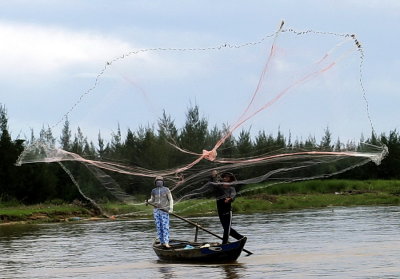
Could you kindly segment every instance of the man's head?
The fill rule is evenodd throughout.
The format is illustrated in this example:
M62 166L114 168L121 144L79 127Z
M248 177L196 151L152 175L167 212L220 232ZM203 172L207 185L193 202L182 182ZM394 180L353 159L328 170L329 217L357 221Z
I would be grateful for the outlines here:
M162 176L158 176L156 177L154 182L157 187L165 186L164 185L164 180Z
M224 182L228 182L226 183L231 182L236 181L236 180L235 176L231 173L230 172L226 172L222 174L221 173L221 177L223 181Z

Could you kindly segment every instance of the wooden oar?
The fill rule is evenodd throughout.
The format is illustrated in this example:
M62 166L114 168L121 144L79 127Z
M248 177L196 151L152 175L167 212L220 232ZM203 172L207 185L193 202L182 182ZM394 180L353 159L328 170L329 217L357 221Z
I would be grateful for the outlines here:
M187 219L174 213L167 212L169 211L161 208L157 208L159 209L170 214L171 215L175 216L175 217L184 221L206 232L222 240L223 238L220 236L216 234L205 228L204 228L198 224ZM253 254L252 252L243 248L243 251L247 253L247 256L249 256ZM148 202L146 203L156 208L156 205Z

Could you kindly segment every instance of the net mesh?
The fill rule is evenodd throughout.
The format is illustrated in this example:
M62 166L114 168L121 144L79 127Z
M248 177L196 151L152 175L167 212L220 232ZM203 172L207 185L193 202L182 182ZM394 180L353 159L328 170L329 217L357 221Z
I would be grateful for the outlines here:
M188 149L177 141L173 135L167 133L161 136L173 152L179 153L180 160L171 167L163 169L147 168L119 161L91 158L61 149L43 139L31 142L25 149L17 161L17 165L32 163L58 163L67 173L83 197L92 203L99 211L103 210L99 204L112 198L131 204L142 203L144 192L140 185L148 185L151 190L155 176L163 176L177 203L190 199L211 197L212 188L209 182L213 170L220 174L228 172L236 174L236 180L230 183L235 187L239 195L281 183L330 177L371 162L379 164L388 152L385 145L362 142L333 147L313 146L309 147L293 143L289 143L268 151L258 150L260 154L249 154L245 157L226 156L226 149L236 132L252 125L254 120L263 116L261 124L268 128L277 122L288 127L293 134L297 134L303 129L312 127L316 129L329 123L331 129L340 132L350 117L364 120L357 126L360 136L368 127L374 135L374 129L370 115L365 91L362 81L362 66L364 55L361 44L354 34L342 34L309 30L300 32L292 29L283 29L283 21L278 30L258 41L239 45L227 44L209 48L161 48L133 51L107 62L90 89L85 91L63 118L67 117L99 84L99 79L115 63L141 53L192 53L220 51L225 49L234 51L259 46L267 54L258 79L254 79L255 88L243 98L238 101L242 103L242 110L235 110L234 118L208 147L204 146L201 152ZM350 71L358 83L358 88L353 87L349 90L344 90L334 82L340 82L340 73L348 75ZM319 42L318 52L312 48L308 49L310 36L324 37ZM135 85L143 95L148 95L145 90ZM149 162L142 165L151 165L152 158L147 158ZM329 72L332 79L325 79ZM344 129L342 135L346 136Z

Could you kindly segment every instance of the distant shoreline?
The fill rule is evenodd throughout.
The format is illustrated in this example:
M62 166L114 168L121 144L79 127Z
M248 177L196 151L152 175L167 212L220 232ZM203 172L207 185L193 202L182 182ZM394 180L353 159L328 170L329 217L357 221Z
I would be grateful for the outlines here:
M279 211L312 208L319 208L341 206L366 206L389 205L400 205L400 180L314 180L283 184L252 191L251 187L258 188L263 184L247 186L245 190L249 190L245 195L239 196L233 204L233 210L235 214ZM71 222L141 218L150 218L152 214L152 209L143 205L130 205L118 203L109 203L100 205L104 210L105 215L102 216L90 209L78 204L56 203L49 203L29 205L0 203L0 225L49 223ZM183 216L199 216L216 214L215 199L195 200L189 200L176 204L174 212Z

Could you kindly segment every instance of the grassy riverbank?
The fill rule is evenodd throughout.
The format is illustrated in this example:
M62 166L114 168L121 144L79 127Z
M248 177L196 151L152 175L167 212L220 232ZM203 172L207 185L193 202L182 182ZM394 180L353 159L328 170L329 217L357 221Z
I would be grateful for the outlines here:
M0 223L19 222L26 222L30 223L43 222L58 222L67 220L73 217L80 216L86 218L93 217L93 213L89 210L83 207L77 205L69 204L43 204L31 205L11 204L7 203L5 204L0 204Z
M332 206L355 206L364 205L368 206L379 205L400 205L400 180L369 180L365 181L353 180L310 180L276 185L265 188L262 184L249 186L242 189L243 193L233 204L233 210L237 213L249 213L310 208L318 208ZM177 210L185 214L212 213L216 212L215 202L212 200L204 200L196 206L194 201L187 201L182 203L177 206Z
M384 205L400 205L400 180L369 180L365 181L351 180L312 180L276 185L265 188L262 184L247 186L240 190L245 191L233 204L234 213L248 213L323 207L332 206ZM59 202L27 206L19 204L0 203L0 223L21 222L54 222L75 221L85 219L95 219L100 217L90 210L77 204L65 204ZM185 201L175 205L175 212L184 216L197 215L215 214L216 210L214 199ZM120 217L151 216L151 208L144 205L130 205L114 203L100 205L108 215Z

